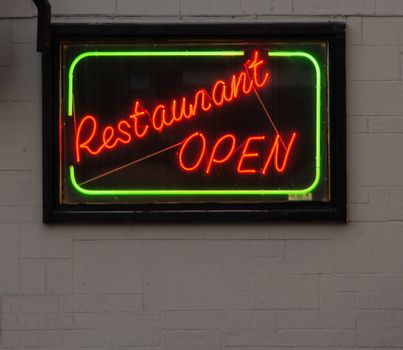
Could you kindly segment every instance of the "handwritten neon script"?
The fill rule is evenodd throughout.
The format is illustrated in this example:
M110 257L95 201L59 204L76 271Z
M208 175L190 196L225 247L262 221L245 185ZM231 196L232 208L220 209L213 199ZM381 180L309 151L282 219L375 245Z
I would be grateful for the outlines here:
M277 171L277 173L282 173L286 168L291 150L297 135L294 131L286 146L286 144L280 146L280 134L277 135L267 149L267 155L259 170L253 165L257 161L261 161L262 155L256 151L256 145L261 146L266 139L266 135L254 135L249 137L238 146L237 137L232 134L226 134L220 137L214 144L211 151L208 150L206 138L202 132L195 132L185 139L180 148L178 155L178 162L181 169L188 172L196 171L202 168L206 174L210 174L214 166L228 162L234 155L237 149L241 148L241 153L238 157L236 170L238 174L254 174L258 173L266 175L271 167ZM191 153L191 157L186 160L185 153ZM282 156L282 161L279 160Z
M108 125L99 133L97 119L91 115L86 115L77 125L75 144L76 162L80 163L83 152L94 156L104 151L113 149L120 144L129 144L135 139L143 139L152 129L157 132L161 132L165 129L179 122L193 118L200 112L206 112L232 102L243 95L247 95L253 91L264 87L269 82L269 73L264 70L264 62L259 56L259 52L255 51L251 59L248 59L244 65L244 70L237 74L233 74L228 81L217 80L208 93L203 87L196 91L192 98L181 97L177 99L172 99L169 103L156 105L150 112L142 106L141 101L135 100L133 113L126 118L118 121L115 126Z

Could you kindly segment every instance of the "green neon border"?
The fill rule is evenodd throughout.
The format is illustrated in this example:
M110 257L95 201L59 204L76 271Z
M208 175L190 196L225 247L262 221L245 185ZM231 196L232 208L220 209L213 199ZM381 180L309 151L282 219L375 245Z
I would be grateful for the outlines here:
M79 186L75 178L75 173L74 166L69 165L69 174L72 185L78 192L84 195L95 196L200 196L255 195L263 196L276 195L303 195L311 192L318 186L321 176L321 146L320 142L321 128L321 73L319 64L315 57L308 53L303 51L270 51L267 56L274 57L295 57L308 59L313 64L316 74L316 131L315 178L312 184L308 188L297 190L292 189L284 190L230 190L226 189L208 190L185 190L175 189L171 190L157 189L123 189L89 190ZM77 56L70 65L68 81L68 116L72 115L72 107L73 85L74 70L79 61L86 57L99 56L159 56L244 56L244 51L138 51L126 51L104 52L93 51L91 52L85 52Z

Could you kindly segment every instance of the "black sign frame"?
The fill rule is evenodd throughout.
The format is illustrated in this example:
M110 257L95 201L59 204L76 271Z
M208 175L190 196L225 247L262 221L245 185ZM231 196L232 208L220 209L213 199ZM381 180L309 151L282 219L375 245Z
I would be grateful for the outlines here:
M85 24L52 24L52 34L51 47L44 50L42 66L43 84L43 222L228 222L232 221L243 222L254 222L276 220L318 221L327 220L345 222L347 217L346 198L346 118L345 43L345 25L341 23L308 23L245 24L112 24L95 25ZM59 113L60 42L67 39L85 41L91 44L105 38L121 40L140 37L148 39L175 38L201 38L205 39L224 38L255 38L264 39L321 40L327 42L329 49L328 76L329 94L328 99L329 107L329 136L330 189L331 200L327 202L303 201L298 200L279 203L247 203L161 204L156 203L144 204L60 204L59 167L58 120L53 117Z

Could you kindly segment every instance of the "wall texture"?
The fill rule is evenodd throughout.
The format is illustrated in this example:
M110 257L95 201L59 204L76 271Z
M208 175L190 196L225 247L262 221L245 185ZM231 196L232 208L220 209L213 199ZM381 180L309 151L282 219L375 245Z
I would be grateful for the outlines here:
M349 221L348 225L315 224L216 225L114 226L44 226L41 222L41 83L40 54L36 54L36 10L29 0L0 0L0 349L84 349L191 350L336 349L403 348L403 80L403 0L52 0L54 21L128 22L283 21L345 21L347 25L347 65Z

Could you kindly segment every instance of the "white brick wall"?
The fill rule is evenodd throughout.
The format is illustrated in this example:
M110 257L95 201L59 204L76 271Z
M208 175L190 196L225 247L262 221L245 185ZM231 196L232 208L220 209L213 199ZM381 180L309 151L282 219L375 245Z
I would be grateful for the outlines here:
M386 350L403 348L403 90L403 0L204 0L52 0L54 21L133 21L199 21L345 21L347 25L347 68L349 209L350 223L346 225L318 224L202 225L152 226L45 226L41 224L41 164L40 55L35 52L36 11L30 0L0 0L0 349L31 349L58 350L85 349L190 350L337 349L344 350L377 348Z

